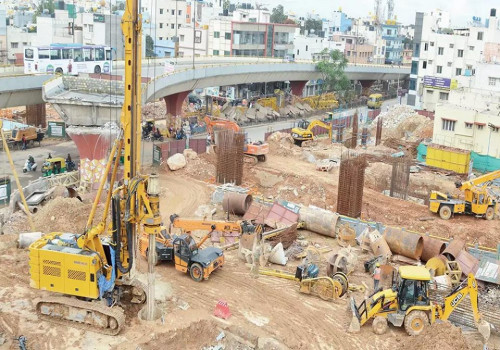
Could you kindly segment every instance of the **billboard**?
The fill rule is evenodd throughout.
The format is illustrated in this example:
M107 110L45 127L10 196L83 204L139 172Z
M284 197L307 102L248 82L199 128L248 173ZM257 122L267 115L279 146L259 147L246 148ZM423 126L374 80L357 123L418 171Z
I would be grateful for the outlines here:
M438 77L428 76L424 76L423 83L423 84L426 88L430 88L448 90L450 89L451 81L451 79Z

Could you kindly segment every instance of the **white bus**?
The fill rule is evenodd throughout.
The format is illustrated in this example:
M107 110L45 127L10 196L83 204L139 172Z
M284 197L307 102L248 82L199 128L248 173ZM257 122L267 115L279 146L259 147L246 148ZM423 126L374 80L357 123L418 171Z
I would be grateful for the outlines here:
M101 46L74 44L53 44L49 46L39 47L28 47L24 48L24 74L45 73L52 73L77 75L80 73L103 73L110 74L112 67L112 48L105 46Z

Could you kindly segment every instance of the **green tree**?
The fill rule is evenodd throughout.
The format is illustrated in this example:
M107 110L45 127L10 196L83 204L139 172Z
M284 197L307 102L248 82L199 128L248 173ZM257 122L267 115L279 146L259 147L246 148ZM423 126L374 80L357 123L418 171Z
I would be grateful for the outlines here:
M347 91L351 88L351 84L345 73L345 69L347 65L348 61L344 56L342 52L338 50L334 50L324 49L321 53L321 59L316 66L316 70L320 72L323 82L322 88L323 92L333 91L338 93Z
M146 35L146 57L155 57L156 55L154 51L154 42L151 36L150 35Z
M308 33L313 29L315 34L319 35L323 28L322 27L322 21L320 20L316 20L311 18L307 18L309 19L306 19L305 24L302 31L305 34L310 34Z
M37 17L41 15L45 9L51 14L53 14L55 9L55 5L53 0L44 0L40 2L33 15L32 21L35 25L36 23Z
M284 8L282 5L278 5L277 7L272 9L272 13L270 19L272 24L273 23L284 23L287 18L287 17L284 13Z

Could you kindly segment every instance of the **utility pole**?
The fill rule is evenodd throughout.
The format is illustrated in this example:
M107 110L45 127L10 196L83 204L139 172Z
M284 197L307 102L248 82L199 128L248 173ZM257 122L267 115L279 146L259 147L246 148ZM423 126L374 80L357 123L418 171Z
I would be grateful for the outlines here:
M192 65L193 71L195 68L195 53L196 35L196 1L193 1L193 42Z

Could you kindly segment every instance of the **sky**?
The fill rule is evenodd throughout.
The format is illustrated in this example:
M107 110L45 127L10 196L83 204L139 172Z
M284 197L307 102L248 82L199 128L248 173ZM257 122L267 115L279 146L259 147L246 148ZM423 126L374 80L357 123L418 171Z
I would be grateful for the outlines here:
M500 16L500 0L422 0L418 1L410 0L393 0L395 4L394 13L397 15L398 21L404 24L413 24L415 20L415 12L429 12L435 9L439 9L450 13L452 27L464 26L475 16L481 17L484 24L484 19L488 18L491 8L497 8L497 17ZM286 11L290 10L295 12L299 16L304 16L308 13L312 13L319 14L323 17L328 18L327 14L332 12L340 7L350 17L363 17L368 15L368 12L374 12L374 0L311 0L307 1L301 0L262 0L256 2L261 3L270 9L280 4L283 5ZM386 5L386 0L381 1Z

